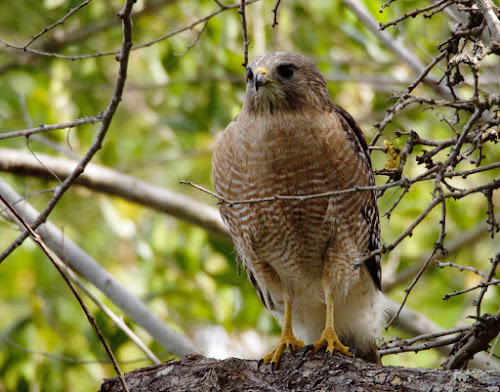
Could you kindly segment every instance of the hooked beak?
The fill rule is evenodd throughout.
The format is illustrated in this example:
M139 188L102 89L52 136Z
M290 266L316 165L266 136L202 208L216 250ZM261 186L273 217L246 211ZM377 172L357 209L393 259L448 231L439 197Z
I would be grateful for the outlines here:
M255 82L255 86L257 93L259 89L259 88L268 83L268 82L278 84L276 85L280 85L282 84L274 80L268 78L268 72L266 68L264 67L258 67L256 71Z
M264 67L259 67L256 71L255 82L255 86L257 93L259 89L259 88L268 82L267 75L267 69Z

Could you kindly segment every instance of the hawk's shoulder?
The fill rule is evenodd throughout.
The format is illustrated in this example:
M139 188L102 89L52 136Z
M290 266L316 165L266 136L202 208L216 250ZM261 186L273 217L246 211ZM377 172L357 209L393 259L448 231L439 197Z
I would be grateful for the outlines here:
M353 143L354 147L358 152L362 153L371 168L371 162L369 150L365 137L361 129L349 112L339 105L332 103L332 110L338 115L341 122L343 126L343 130L350 136Z

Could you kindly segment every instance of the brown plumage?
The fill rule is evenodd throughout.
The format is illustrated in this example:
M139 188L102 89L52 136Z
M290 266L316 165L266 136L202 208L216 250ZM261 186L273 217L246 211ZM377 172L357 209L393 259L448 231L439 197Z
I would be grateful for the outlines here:
M347 345L354 349L359 356L376 363L380 362L374 339L381 325L383 296L380 292L380 256L376 256L357 266L355 260L380 247L380 226L375 192L364 192L305 200L279 200L246 204L220 204L221 215L229 227L236 249L261 300L283 326L283 333L278 346L262 360L276 368L285 348L293 350L304 344L296 336L313 345L307 347L314 352L325 346L329 355L336 349L350 356ZM241 112L227 127L216 147L213 157L213 180L216 193L229 200L255 199L277 195L300 196L375 184L368 149L362 132L352 117L341 107L332 103L325 80L318 68L307 58L298 54L279 52L255 58L247 67L247 86L245 99Z

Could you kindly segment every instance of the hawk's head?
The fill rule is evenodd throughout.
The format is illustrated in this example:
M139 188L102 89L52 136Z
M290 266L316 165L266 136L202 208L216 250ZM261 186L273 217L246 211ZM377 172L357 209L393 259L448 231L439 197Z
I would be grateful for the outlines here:
M246 70L247 87L244 108L251 112L266 112L271 113L283 111L329 110L332 104L325 79L316 65L309 59L299 54L283 52L277 52L260 56L251 61Z

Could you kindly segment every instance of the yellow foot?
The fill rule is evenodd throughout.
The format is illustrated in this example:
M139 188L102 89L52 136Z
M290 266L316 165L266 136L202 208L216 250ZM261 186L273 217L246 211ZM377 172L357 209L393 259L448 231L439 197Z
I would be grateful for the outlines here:
M304 354L310 351L314 354L318 352L321 348L326 347L325 360L332 355L334 350L339 351L348 356L353 356L352 350L348 347L343 345L340 341L337 335L333 329L327 326L322 333L320 338L312 344L307 346Z
M294 355L296 349L304 346L304 342L295 338L292 332L288 333L284 331L276 347L272 351L259 361L258 365L259 367L262 363L266 365L270 363L272 371L278 368L280 360L283 355L286 348Z

